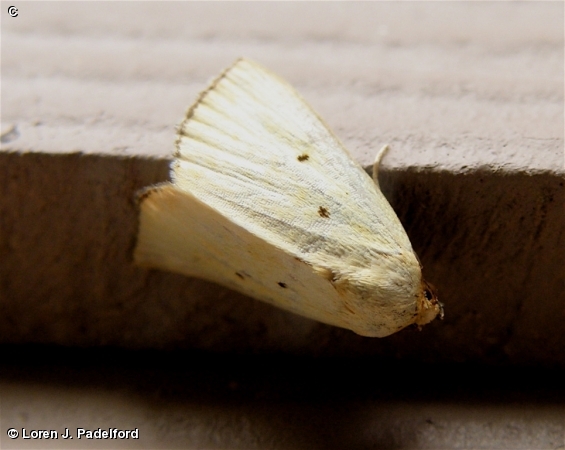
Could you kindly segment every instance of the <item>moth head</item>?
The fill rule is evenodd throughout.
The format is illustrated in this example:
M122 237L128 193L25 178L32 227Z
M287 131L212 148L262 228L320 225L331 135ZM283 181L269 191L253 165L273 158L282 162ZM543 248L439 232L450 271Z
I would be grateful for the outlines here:
M422 282L418 302L418 314L414 323L419 326L425 325L433 320L438 316L443 320L444 314L443 304L439 301L435 287L424 280Z

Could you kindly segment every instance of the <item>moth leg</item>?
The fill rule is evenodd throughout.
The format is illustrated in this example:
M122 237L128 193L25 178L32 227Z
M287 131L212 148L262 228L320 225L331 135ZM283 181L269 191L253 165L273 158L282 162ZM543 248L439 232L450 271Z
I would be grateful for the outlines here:
M379 150L375 158L374 165L373 163L373 168L372 177L374 182L378 187L378 173L381 160L389 149L389 145L387 144L386 144Z

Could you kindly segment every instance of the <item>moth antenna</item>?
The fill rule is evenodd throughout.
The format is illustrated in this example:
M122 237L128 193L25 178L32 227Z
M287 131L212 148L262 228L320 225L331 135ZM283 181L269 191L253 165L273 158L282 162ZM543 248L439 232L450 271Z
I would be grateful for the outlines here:
M390 148L388 144L386 144L379 150L376 156L373 164L373 168L372 177L374 182L377 186L379 185L378 180L378 173L380 165L382 159L386 153Z

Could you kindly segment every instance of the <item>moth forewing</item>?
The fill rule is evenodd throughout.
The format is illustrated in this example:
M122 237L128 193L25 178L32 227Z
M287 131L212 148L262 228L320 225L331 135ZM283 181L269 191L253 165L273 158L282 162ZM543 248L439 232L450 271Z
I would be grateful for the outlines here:
M337 326L349 324L349 328L356 328L348 319L349 311L343 297L328 280L319 274L314 267L288 252L283 251L234 223L190 194L171 186L162 186L149 192L141 205L140 232L135 257L138 264L167 270L216 282L246 294L304 316Z
M241 59L219 76L189 110L179 129L176 158L172 166L172 182L148 191L141 200L140 231L134 258L137 263L211 280L298 314L368 336L386 336L413 323L422 324L432 320L439 311L437 298L427 298L419 264L403 227L378 187L357 163L352 160L339 141L290 85L255 63Z

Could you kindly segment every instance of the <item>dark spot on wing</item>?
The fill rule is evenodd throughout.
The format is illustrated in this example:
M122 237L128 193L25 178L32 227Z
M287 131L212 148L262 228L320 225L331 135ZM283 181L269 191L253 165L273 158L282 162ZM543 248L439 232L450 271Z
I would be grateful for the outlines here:
M302 154L297 157L297 160L301 162L305 161L309 159L309 155L307 154Z
M318 210L318 214L322 217L325 218L329 218L330 216L330 212L325 207L321 206L320 206Z
M235 275L241 279L243 279L246 277L242 276L244 275L238 272L235 272Z
M278 285L283 288L287 288L287 284L283 282L278 282Z

